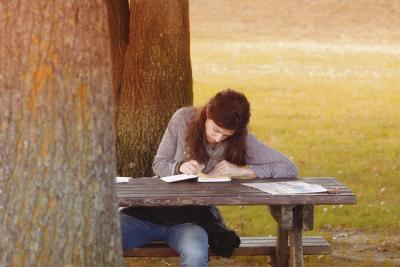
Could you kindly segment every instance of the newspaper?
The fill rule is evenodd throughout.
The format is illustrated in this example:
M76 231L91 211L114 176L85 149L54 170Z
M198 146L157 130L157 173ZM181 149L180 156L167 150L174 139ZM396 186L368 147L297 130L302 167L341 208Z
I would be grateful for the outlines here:
M293 181L289 182L282 182L260 183L242 183L243 185L255 188L267 193L275 195L299 194L301 194L325 192L329 191L327 189L320 185L315 184L311 184L299 181Z

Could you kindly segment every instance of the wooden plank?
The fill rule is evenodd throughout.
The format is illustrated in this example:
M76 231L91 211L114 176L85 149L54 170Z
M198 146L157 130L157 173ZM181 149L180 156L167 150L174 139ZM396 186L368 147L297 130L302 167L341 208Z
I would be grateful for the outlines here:
M146 197L144 196L175 196L179 193L179 196L205 196L209 195L222 196L236 196L243 195L241 196L249 195L263 197L271 195L256 189L243 189L234 191L223 188L225 191L221 192L221 188L211 190L199 188L195 190L190 190L184 187L179 189L186 191L181 192L174 188L174 190L166 189L157 190L155 187L153 190L145 189L140 190L137 188L133 189L129 189L119 190L118 193L119 196ZM299 196L324 195L328 197L338 196L345 195L354 195L351 191L347 189L343 189L336 187L325 187L329 190L339 190L337 194L321 193L297 194L287 194L287 196Z
M158 179L146 179L142 180L136 179L128 183L122 184L118 184L118 188L128 188L145 189L149 189L148 185L153 185L152 189L158 189L165 190L163 189L168 188L185 187L183 188L198 190L196 189L203 188L209 190L222 187L226 189L226 190L231 189L236 190L242 188L246 188L248 187L238 186L244 181L234 181L227 183L197 183L189 182L169 183L165 183ZM324 185L327 186L342 186L343 188L347 188L341 183L333 179L326 181L318 179L307 179L306 182ZM266 183L272 182L271 180L263 179L264 180L259 179L255 180L250 180L245 183L259 182ZM275 182L277 180L272 180Z
M277 238L275 237L241 237L241 246L234 251L234 256L271 256L275 255ZM164 242L156 241L140 248L124 251L124 257L175 257L179 255ZM311 237L303 237L303 251L305 255L310 255L331 254L331 248L328 242L322 237L315 236ZM211 256L215 256L210 250L209 255Z
M144 187L149 184L153 184L158 188L164 188L176 186L195 187L199 186L211 188L215 186L222 186L227 188L231 187L233 188L237 185L245 182L248 183L273 183L281 181L273 180L274 181L264 179L242 180L238 180L229 182L219 183L201 183L186 181L179 182L173 183L166 183L159 179L143 180L136 179L130 181L127 183L122 183L117 185L124 187L131 187L134 185L140 187ZM315 179L308 179L304 180L299 180L312 184L318 184L328 186L344 186L344 184L334 179L327 180Z
M145 206L158 205L165 206L188 205L207 205L211 204L218 205L258 205L265 204L269 205L318 204L353 204L357 201L355 196L346 186L332 178L303 179L308 182L324 185L329 189L339 187L339 193L335 194L321 193L317 194L297 195L272 196L256 189L244 186L239 183L244 181L235 181L228 183L208 183L185 182L169 184L154 178L144 178L142 179L135 179L128 183L124 184L117 184L116 189L121 206L127 206L132 205ZM272 182L277 180L265 179L257 179L250 182ZM285 179L289 181L294 179Z
M241 241L241 246L239 247L243 248L255 246L260 246L275 247L276 243L277 237L269 236L259 236L255 237L240 237ZM329 244L323 237L317 236L305 236L303 237L304 247L311 246L329 246ZM145 248L157 248L168 247L168 246L165 242L161 241L154 241L142 247Z
M161 196L133 197L123 197L119 196L119 202L120 206L128 206L132 205L141 206L170 206L193 205L272 205L291 205L295 204L312 205L327 205L350 204L356 204L356 197L352 194L347 196L340 196L326 197L326 195L290 196L286 196L272 197L267 195L262 197L252 196L220 196L222 197L214 196L183 196L165 197Z

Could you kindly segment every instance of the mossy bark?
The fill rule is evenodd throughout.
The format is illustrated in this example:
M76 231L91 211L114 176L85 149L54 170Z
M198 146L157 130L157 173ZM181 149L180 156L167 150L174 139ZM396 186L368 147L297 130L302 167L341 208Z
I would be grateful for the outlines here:
M192 75L190 57L190 42L188 1L177 0L161 1L151 0L145 1L135 0L130 2L130 13L126 13L127 1L122 1L118 4L126 8L116 8L112 1L108 1L110 25L119 25L111 33L111 45L113 52L113 59L114 91L116 99L117 164L118 174L122 176L140 177L153 175L151 165L160 141L170 117L179 107L191 105L193 100L192 85ZM129 14L129 25L125 25L127 18Z

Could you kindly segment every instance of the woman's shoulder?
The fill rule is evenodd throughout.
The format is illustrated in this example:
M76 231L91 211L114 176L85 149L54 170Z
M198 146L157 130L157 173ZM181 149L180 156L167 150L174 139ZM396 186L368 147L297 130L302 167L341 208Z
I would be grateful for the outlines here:
M181 107L183 108L179 108L173 115L170 120L170 122L169 124L174 127L182 127L188 124L189 122L195 114L196 112L196 108L192 107Z
M248 133L246 137L246 142L250 143L255 142L260 142L252 133Z
M174 113L173 118L180 119L189 120L194 116L196 112L196 108L194 107L184 107L180 108Z
M250 133L248 133L248 135L246 137L246 145L248 150L258 149L263 147L266 148L271 149L271 147L270 147L261 141L254 135Z

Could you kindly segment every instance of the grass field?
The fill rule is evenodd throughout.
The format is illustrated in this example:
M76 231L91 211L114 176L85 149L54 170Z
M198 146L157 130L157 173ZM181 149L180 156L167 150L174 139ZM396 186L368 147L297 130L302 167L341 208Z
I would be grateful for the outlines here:
M328 211L317 215L318 225L335 224L345 227L366 230L377 230L395 233L399 230L400 198L399 192L400 188L400 55L382 51L373 53L346 51L342 48L329 51L310 51L306 46L289 48L271 47L249 43L222 45L217 41L213 50L208 43L195 45L193 49L193 59L195 104L202 104L217 91L224 88L234 88L243 92L248 96L252 106L251 130L261 140L290 156L299 167L301 177L310 176L334 176L345 182L359 197L358 205L351 207L328 207ZM232 54L232 45L238 52ZM208 66L209 61L213 61L213 67Z
M340 46L320 43L269 43L217 40L209 41L200 39L193 42L192 49L192 58L194 81L195 104L202 104L217 91L224 88L233 88L244 92L248 97L252 106L251 130L260 140L290 156L299 167L300 177L315 176L333 176L344 182L357 194L358 202L356 206L329 206L316 208L316 231L332 240L334 231L373 233L385 233L389 238L376 240L376 249L383 242L393 245L387 249L394 253L400 248L393 237L399 235L400 227L400 176L400 52L395 47L344 45ZM235 208L227 207L222 209L229 224L243 235L275 234L275 224L266 212L264 217L260 217L262 207L249 207ZM265 224L266 218L271 223ZM370 257L374 257L373 250Z

